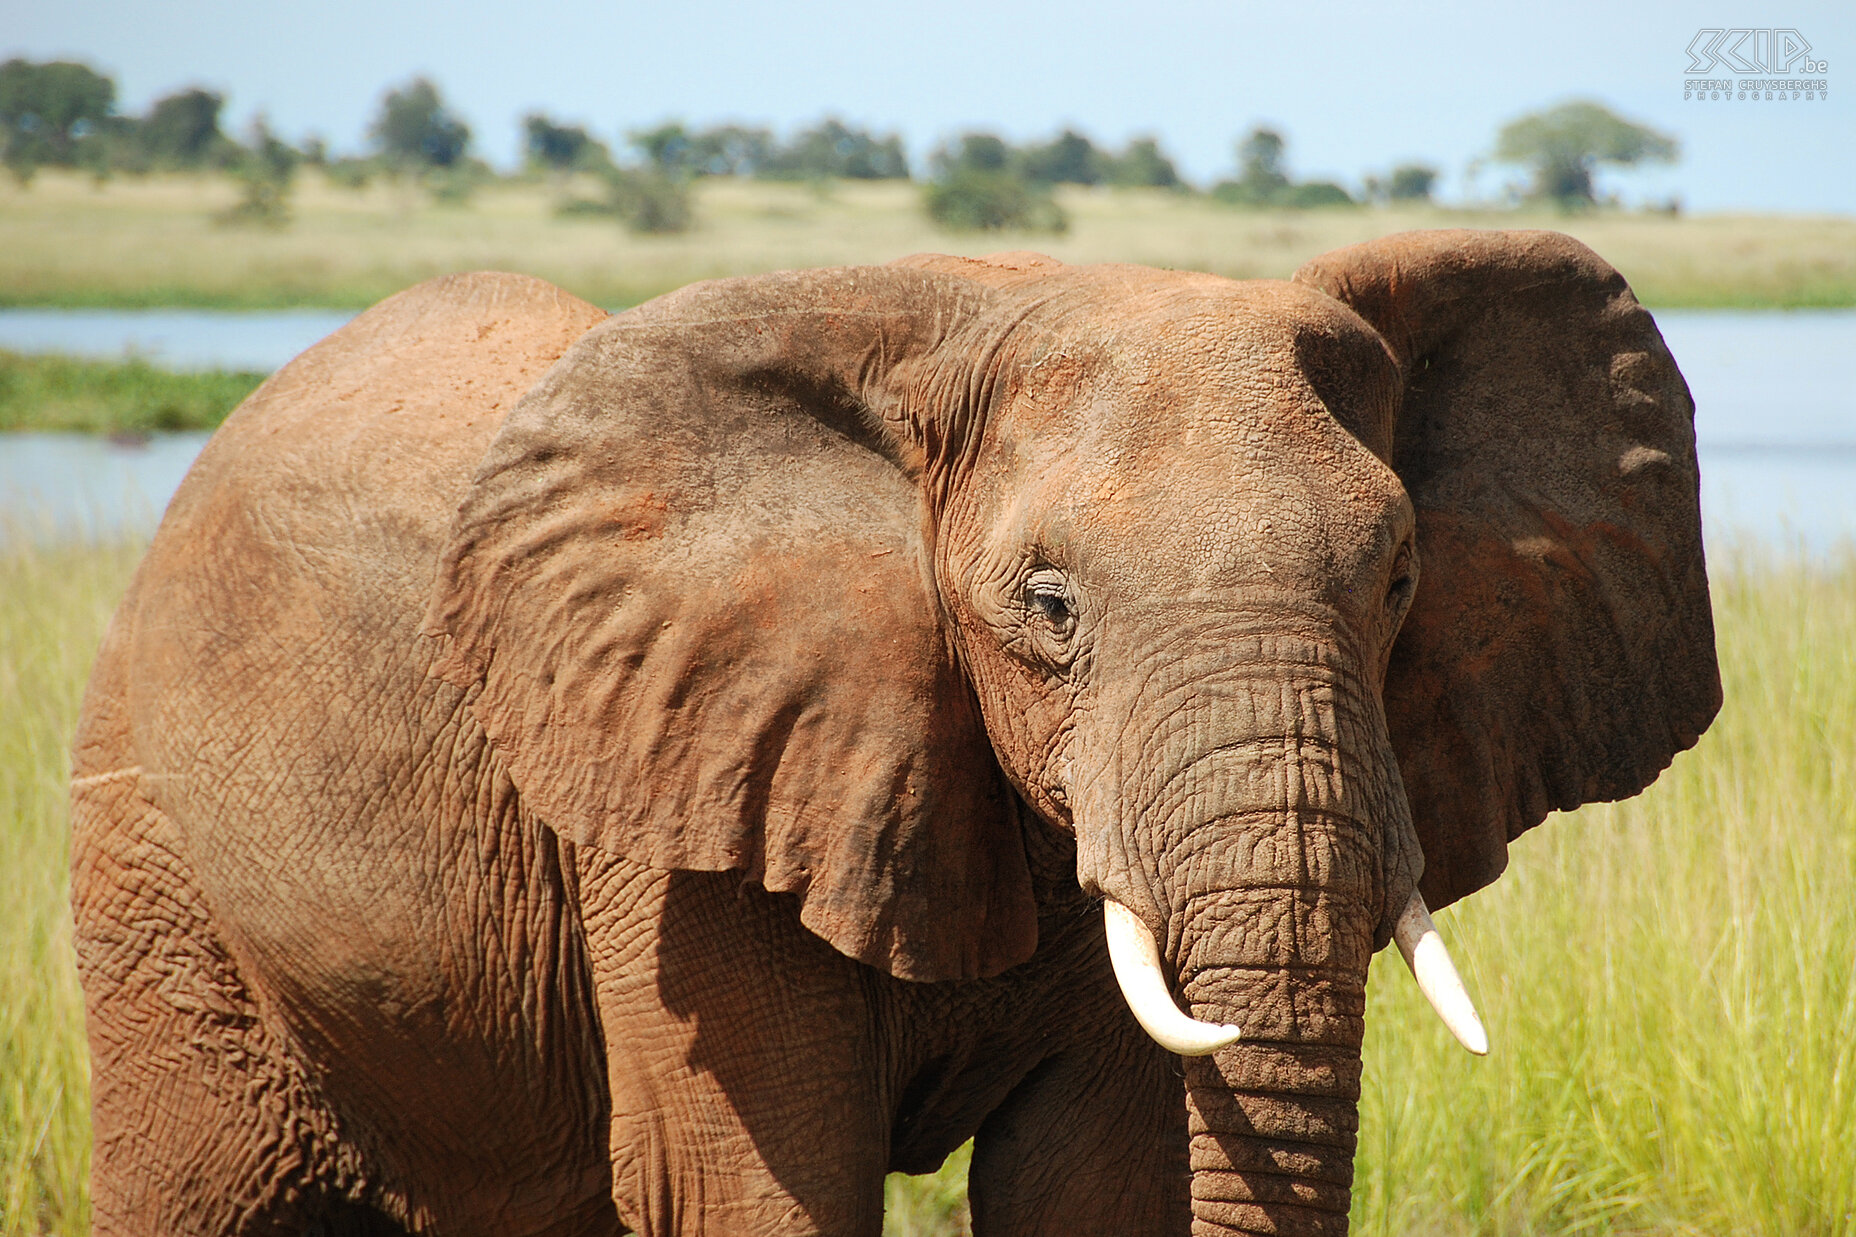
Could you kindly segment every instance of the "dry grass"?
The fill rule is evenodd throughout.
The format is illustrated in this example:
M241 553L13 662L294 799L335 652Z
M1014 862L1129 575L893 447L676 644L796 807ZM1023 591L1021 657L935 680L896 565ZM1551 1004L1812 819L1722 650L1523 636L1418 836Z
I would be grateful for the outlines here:
M1146 190L1065 190L1058 195L1074 221L1068 235L949 235L928 225L914 184L844 182L822 189L796 184L719 180L698 184L697 228L679 236L633 236L608 219L555 217L556 190L540 184L493 184L464 206L435 205L413 190L382 183L351 191L306 175L293 198L294 222L283 230L229 229L212 222L238 195L224 178L176 176L120 178L100 187L77 175L44 172L26 189L0 182L0 303L19 305L362 307L423 278L461 270L493 268L532 272L609 308L630 304L701 278L806 266L877 262L924 250L975 254L1013 248L1037 248L1067 261L1123 261L1249 277L1284 277L1307 258L1338 246L1417 226L1555 227L1581 237L1621 269L1648 303L1658 306L1767 306L1856 305L1856 220L1842 218L1590 216L1412 210L1239 211L1193 196Z
M1354 1221L1360 1234L1856 1235L1856 896L1856 558L1826 568L1740 562L1717 575L1715 593L1728 705L1710 733L1640 799L1551 821L1516 845L1507 877L1443 917L1444 930L1487 1019L1496 1047L1487 1060L1469 1059L1447 1039L1396 962L1382 957L1373 974ZM85 1068L65 909L65 753L88 660L132 564L133 550L8 551L0 555L0 963L0 1235L85 1232ZM953 1161L938 1179L891 1179L891 1237L961 1233L964 1162Z

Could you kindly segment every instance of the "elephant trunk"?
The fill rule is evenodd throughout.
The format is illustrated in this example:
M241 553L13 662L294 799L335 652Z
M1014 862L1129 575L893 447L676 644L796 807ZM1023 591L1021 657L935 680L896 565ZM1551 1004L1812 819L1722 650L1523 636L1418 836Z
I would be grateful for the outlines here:
M1300 683L1290 674L1264 683L1200 680L1193 710L1171 731L1185 742L1153 744L1158 760L1125 766L1092 785L1080 819L1105 823L1080 828L1079 871L1107 898L1124 904L1145 924L1179 1006L1214 1044L1220 1024L1240 1030L1236 1042L1184 1059L1190 1139L1191 1199L1195 1233L1345 1233L1356 1142L1367 967L1414 890L1421 864L1376 694L1356 677L1310 658ZM1114 810L1111 788L1142 787Z
M1142 1024L1185 1059L1195 1233L1345 1233L1356 1137L1367 968L1380 919L1384 885L1365 824L1337 814L1279 810L1273 814L1245 812L1199 824L1186 835L1196 840L1167 882L1176 895L1167 921L1179 1008L1169 1009L1156 940L1131 912L1112 902L1107 911L1112 956L1126 993L1136 995L1123 959L1136 951L1117 946L1117 935L1145 947L1155 971L1147 1014L1131 999ZM1273 846L1285 856L1293 838L1296 870L1239 865L1230 848L1255 860Z
M1309 999L1327 1007L1315 1028L1304 1029L1294 1038L1263 1038L1282 1031L1266 1029L1212 1055L1184 1060L1190 1141L1191 1203L1195 1234L1251 1233L1340 1234L1347 1230L1357 1126L1364 978L1337 974L1279 977L1310 992ZM1246 1018L1254 1025L1256 978L1208 968L1188 978L1183 986L1189 1004L1199 1018Z

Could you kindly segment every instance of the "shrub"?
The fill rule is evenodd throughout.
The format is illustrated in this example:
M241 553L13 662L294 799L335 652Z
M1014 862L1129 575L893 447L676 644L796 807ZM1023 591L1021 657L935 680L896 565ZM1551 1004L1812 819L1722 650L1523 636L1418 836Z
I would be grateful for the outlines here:
M1289 187L1282 196L1281 204L1295 209L1356 206L1357 202L1343 187L1331 181L1311 181L1298 183Z
M962 168L925 186L924 205L930 219L951 231L992 231L1010 229L1060 234L1068 230L1068 217L1045 190L1008 171Z
M263 116L253 122L249 143L238 153L233 171L242 187L241 200L215 218L223 225L280 228L288 223L290 215L288 197L300 158L298 152L274 136Z
M557 213L568 216L583 215L605 216L620 219L630 231L642 234L668 234L686 231L693 225L693 213L690 193L687 181L667 176L655 169L610 167L604 172L606 194L603 200L571 199L557 207Z

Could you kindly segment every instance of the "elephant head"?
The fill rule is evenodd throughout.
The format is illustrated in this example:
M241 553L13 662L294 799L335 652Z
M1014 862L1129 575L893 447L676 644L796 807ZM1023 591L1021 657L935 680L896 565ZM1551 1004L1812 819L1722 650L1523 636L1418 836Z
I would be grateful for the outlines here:
M661 868L728 871L797 897L803 922L843 953L911 981L986 977L1029 959L1038 935L1025 829L1073 830L1080 888L1109 902L1125 987L1166 989L1167 1008L1137 1010L1187 1061L1193 1208L1201 1231L1337 1231L1348 1209L1367 965L1377 947L1500 873L1508 841L1555 809L1636 793L1705 727L1720 702L1699 530L1691 400L1653 324L1618 275L1578 243L1550 233L1433 232L1395 237L1326 255L1286 282L1245 282L1130 267L1068 267L1030 254L779 274L700 284L618 316L588 333L510 415L477 473L446 548L426 630L449 640L437 672L460 684L532 808L562 836Z

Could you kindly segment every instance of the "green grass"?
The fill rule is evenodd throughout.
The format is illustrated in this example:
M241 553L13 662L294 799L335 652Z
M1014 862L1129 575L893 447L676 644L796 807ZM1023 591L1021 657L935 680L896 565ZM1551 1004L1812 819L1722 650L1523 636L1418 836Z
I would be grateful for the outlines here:
M1856 1234L1856 764L1856 560L1820 572L1753 564L1744 557L1713 586L1727 705L1711 731L1642 798L1549 821L1516 845L1507 877L1444 918L1444 931L1491 1028L1493 1055L1475 1062L1447 1042L1393 959L1376 962L1370 996L1362 1142L1355 1208L1360 1233L1605 1233Z
M75 977L66 900L68 747L83 684L98 641L137 557L134 549L0 550L0 1236L87 1233L88 1083L82 1028L82 997Z
M356 192L305 174L292 198L293 223L282 229L229 229L213 221L239 198L228 178L179 175L120 177L100 187L83 176L46 170L27 188L0 180L0 305L362 308L421 279L464 269L506 269L536 274L608 308L629 305L698 279L804 266L880 262L923 250L972 254L1031 247L1071 262L1122 261L1248 277L1285 277L1306 259L1338 246L1417 227L1552 227L1577 235L1619 268L1652 307L1788 307L1856 305L1856 219L1840 217L1670 217L1612 212L1570 217L1548 213L1421 208L1261 211L1226 208L1204 197L1154 190L1062 188L1056 197L1073 222L1067 235L946 233L928 223L918 184L846 182L826 187L719 179L696 185L694 230L673 236L633 236L612 220L555 215L562 188L508 181L485 187L465 205L438 205L416 191L381 183Z
M179 373L159 368L137 357L123 362L87 360L57 355L26 355L0 350L0 431L28 430L128 434L216 428L231 410L265 379L263 373L215 371Z
M1493 1055L1475 1061L1449 1041L1395 958L1382 957L1373 971L1354 1221L1357 1233L1516 1236L1540 1234L1856 1235L1856 766L1856 557L1829 566L1761 565L1744 555L1716 574L1715 597L1728 705L1710 733L1641 798L1552 820L1516 844L1509 874L1442 918L1443 930L1492 1031ZM87 663L133 560L131 549L0 552L0 977L0 1235L84 1232L84 1060L65 909L65 752ZM892 1178L889 1189L891 1237L963 1233L964 1159L932 1178Z

